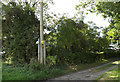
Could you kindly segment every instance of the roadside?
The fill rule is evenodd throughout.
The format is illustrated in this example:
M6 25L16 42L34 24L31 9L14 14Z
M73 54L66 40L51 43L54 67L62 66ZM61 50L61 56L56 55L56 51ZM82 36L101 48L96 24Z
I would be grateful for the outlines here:
M108 80L106 79L113 80L119 80L119 82L120 82L120 76L119 78L120 74L120 65L119 63L118 67L113 68L113 69L106 72L97 79L98 80Z
M49 80L96 80L98 78L107 71L112 69L118 66L118 64L114 64L115 61L111 62L110 62L106 64L99 66L89 69L81 71L78 71L78 72L67 75L55 78ZM101 68L107 65L111 65L109 64L113 64L113 66L107 67L105 69L98 71L95 72L96 69ZM120 62L119 61L119 63L120 63Z
M73 74L73 72L77 72L75 73L79 72L80 69L81 71L86 69L86 70L94 67L98 67L96 66L100 67L104 64L106 63L110 64L111 61L118 59L119 58L114 58L112 59L104 59L104 60L100 62L96 62L89 64L85 64L73 65L66 68L67 67L58 68L60 67L54 67L50 69L48 68L44 68L44 69L40 71L41 70L30 70L27 66L23 67L19 66L20 67L16 66L15 68L15 66L3 63L2 68L3 66L3 70L2 74L3 78L1 79L6 80L46 80L56 77L60 76L59 77L67 74L67 75L69 74L70 76L70 73Z

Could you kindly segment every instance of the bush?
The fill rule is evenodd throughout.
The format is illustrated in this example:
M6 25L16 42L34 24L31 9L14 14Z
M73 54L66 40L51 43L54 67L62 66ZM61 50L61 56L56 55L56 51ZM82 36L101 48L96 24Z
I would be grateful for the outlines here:
M38 70L47 72L51 67L55 66L56 62L56 56L48 56L46 59L46 66L37 61L37 58L31 58L30 63L25 65L25 67L29 68L31 70Z
M36 58L31 58L29 65L29 69L34 70L40 70L45 69L42 67L44 67L41 63L40 65L40 61L39 63Z
M104 56L105 58L109 58L118 57L118 52L114 50L110 49L108 49L104 51Z
M47 56L46 61L47 66L50 67L54 67L52 66L56 65L56 60L57 56Z
M16 62L21 63L29 63L31 58L32 57L36 57L37 53L37 45L35 43L38 39L39 31L38 33L39 27L39 21L35 15L34 11L30 5L31 4L26 3L26 4L23 8L21 4L18 4L14 2L10 2L9 4L5 5L6 4L2 5L2 9L4 13L3 18L5 18L4 22L3 20L2 23L4 28L2 34L3 32L3 36L1 36L5 39L3 39L3 43L2 45L4 49L3 49L5 53L5 55L3 55L4 61L6 58L13 57L14 60L11 61L14 61L16 64ZM6 17L7 15L9 19L6 22ZM27 19L24 20L24 19L26 17ZM6 24L9 23L9 25ZM23 19L24 21L23 23ZM10 60L9 58L8 60ZM30 13L32 14L29 14ZM8 34L10 35L7 35ZM7 38L4 38L5 37Z

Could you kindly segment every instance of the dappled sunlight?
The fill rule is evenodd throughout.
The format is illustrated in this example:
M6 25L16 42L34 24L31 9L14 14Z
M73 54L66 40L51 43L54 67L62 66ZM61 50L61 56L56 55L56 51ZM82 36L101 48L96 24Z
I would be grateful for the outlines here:
M73 70L77 70L77 68L72 68Z
M111 74L113 72L106 72L107 74Z
M73 65L75 66L69 66L69 68L76 71L77 69L78 71L77 66L78 65Z
M102 80L118 80L118 68L117 67L113 69L106 72L104 72L106 73L101 76L102 78L99 79Z
M103 59L101 60L104 62L108 61L109 60Z
M98 54L104 54L104 52L95 52Z
M3 63L9 64L12 64L12 58L14 57L9 57L5 59L7 60Z
M120 61L116 61L111 64L120 64Z
M112 78L118 77L118 75L116 76L109 76Z
M12 61L5 61L4 63L8 64L12 64Z

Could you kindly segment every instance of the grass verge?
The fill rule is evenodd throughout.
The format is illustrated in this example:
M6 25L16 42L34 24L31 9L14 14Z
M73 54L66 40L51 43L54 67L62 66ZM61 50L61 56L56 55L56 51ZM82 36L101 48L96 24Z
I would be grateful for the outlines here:
M117 66L119 67L113 68L113 69L106 72L97 79L98 80L112 80L110 81L114 80L118 80L120 82L120 65Z
M85 69L88 69L93 67L99 66L112 61L119 58L104 59L103 61L100 62L90 63L90 64L78 64L78 65L70 65L69 68L65 70L65 74L72 73L72 72L76 72L80 70L85 70ZM113 63L110 65L108 64L107 66L103 66L103 67L98 68L99 71L100 69L104 69L106 68L109 67L115 64L117 62ZM119 59L120 59L120 58Z
M118 80L118 67L115 68L106 72L96 80Z
M55 68L53 69L47 69L47 68L43 70L39 71L30 70L30 69L23 67L15 67L11 66L3 65L3 80L44 80L51 77L51 76L56 77L54 76L63 74L63 70Z
M92 70L93 73L98 72L102 70L106 69L119 63L120 61L120 60L118 61L116 61L110 64L104 66L96 69L93 71Z
M44 80L52 78L59 76L66 75L64 74L69 74L77 71L87 69L101 65L111 61L115 59L115 58L113 59L108 59L105 61L88 64L84 64L74 65L69 66L65 69L63 69L56 67L51 69L47 68L43 69L45 70L39 71L29 70L28 68L24 67L14 67L10 65L3 64L3 72L2 74L3 78L1 79L6 80Z

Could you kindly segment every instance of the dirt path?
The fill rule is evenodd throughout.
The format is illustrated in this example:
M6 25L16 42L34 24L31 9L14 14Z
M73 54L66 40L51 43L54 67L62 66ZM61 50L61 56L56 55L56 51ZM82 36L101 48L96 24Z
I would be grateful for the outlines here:
M49 80L95 80L107 71L112 69L118 66L118 64L114 65L103 70L101 70L97 72L92 72L96 70L95 69L102 67L109 64L113 63L114 62L109 62L109 63L99 66L89 69L81 71L78 71L78 72L67 75L62 76L52 79ZM119 61L119 63L120 63L120 62Z

